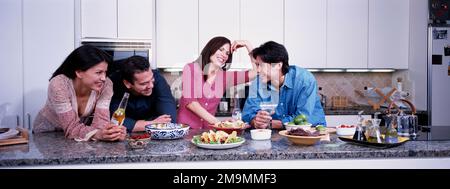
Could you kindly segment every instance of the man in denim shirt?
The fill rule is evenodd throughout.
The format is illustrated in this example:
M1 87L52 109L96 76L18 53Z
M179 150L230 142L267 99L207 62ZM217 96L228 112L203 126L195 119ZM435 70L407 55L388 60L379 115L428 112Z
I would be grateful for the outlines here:
M256 59L256 63L258 67L258 75L257 79L253 81L250 87L249 95L246 101L243 111L243 120L250 123L254 128L267 128L271 122L272 128L282 129L284 123L293 121L296 116L303 114L307 116L307 121L314 125L326 125L324 112L320 102L320 98L317 92L317 83L313 75L305 69L295 66L289 66L288 59L288 54L286 48L282 45L272 41L269 41L256 48L251 52L252 56ZM267 111L262 110L260 104L263 102L268 102L276 104L275 112L272 114Z
M131 94L130 95L125 112L126 117L123 124L127 128L127 132L136 132L145 130L145 126L154 123L167 123L169 122L176 123L176 103L169 86L164 78L160 74L158 70L151 70L149 62L146 58L139 56L133 56L119 63L118 64L119 70L109 76L113 82L113 86L114 94L111 100L110 108L111 116L119 105L125 91Z

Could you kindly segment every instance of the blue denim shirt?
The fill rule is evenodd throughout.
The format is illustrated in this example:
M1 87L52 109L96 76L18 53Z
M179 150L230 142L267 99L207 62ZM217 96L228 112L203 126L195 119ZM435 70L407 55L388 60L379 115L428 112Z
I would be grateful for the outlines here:
M265 84L261 82L259 76L252 83L250 87L249 95L246 101L243 111L243 121L250 122L261 108L260 107L260 102L270 101L278 104L272 117L274 120L280 120L284 123L292 121L297 115L304 114L307 116L308 122L314 125L322 124L326 126L326 124L324 112L320 102L320 98L317 91L317 83L315 78L308 70L295 66L290 66L289 71L285 76L284 82L279 91L269 84Z

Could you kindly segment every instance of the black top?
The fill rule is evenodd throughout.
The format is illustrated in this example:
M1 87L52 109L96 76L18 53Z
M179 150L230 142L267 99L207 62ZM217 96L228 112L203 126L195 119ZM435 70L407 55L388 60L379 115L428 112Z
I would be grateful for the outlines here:
M133 129L137 120L152 120L156 118L161 115L166 114L170 115L173 123L176 123L176 103L169 86L166 81L161 75L157 69L153 70L154 84L153 91L150 96L135 96L127 89L123 83L119 73L114 73L109 77L113 82L113 86L114 94L111 101L110 106L110 110L111 116L119 105L125 91L131 94L130 95L126 109L126 118L123 124L127 129L127 132L131 132Z

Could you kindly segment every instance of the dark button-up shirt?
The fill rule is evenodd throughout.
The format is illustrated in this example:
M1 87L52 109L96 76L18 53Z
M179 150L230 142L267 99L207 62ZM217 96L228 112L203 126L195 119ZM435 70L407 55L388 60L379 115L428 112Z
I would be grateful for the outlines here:
M127 105L125 114L126 116L125 120L123 124L127 129L128 133L132 131L135 125L136 121L141 120L152 120L160 116L160 115L167 114L171 116L171 122L176 123L177 112L176 107L176 103L169 86L166 81L161 75L158 70L153 70L154 84L152 95L148 96L137 96L132 94L124 85L120 76L120 73L116 73L111 76L113 83L114 94L111 100L110 106L110 110L111 116L119 105L125 91L131 94L130 95Z

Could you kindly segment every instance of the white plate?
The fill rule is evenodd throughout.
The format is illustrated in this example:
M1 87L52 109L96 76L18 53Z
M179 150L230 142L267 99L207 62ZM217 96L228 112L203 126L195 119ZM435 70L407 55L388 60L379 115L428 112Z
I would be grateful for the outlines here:
M8 131L0 134L0 140L7 139L11 138L16 137L19 132L17 129L10 128Z
M201 148L212 149L228 149L237 147L242 145L245 141L244 137L243 139L242 137L242 141L236 143L220 144L206 144L200 143L196 144L193 139L191 141L193 144ZM238 138L240 138L239 136Z

